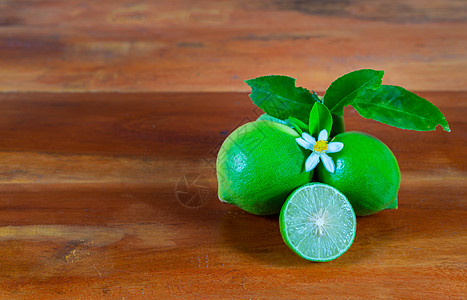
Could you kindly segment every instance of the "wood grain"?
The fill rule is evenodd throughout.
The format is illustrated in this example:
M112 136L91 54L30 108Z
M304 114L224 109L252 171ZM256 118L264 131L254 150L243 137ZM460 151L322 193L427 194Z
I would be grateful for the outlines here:
M159 91L248 91L243 80L263 75L282 74L298 78L298 84L314 90L325 90L335 78L360 67L386 70L386 83L400 85L412 90L439 91L466 90L467 5L465 1L451 0L424 0L282 1L260 0L192 1L188 0L170 1L125 0L86 2L76 0L62 1L0 1L0 91L35 91L52 92L75 91Z
M214 164L217 149L228 134L239 125L255 119L259 113L244 93L0 93L0 297L7 299L97 299L106 297L114 299L181 298L274 298L289 299L312 298L399 298L460 299L466 296L467 203L465 195L467 126L465 122L467 92L424 92L420 94L438 106L448 119L453 132L434 131L421 133L399 130L359 117L352 108L345 111L347 129L365 131L383 140L396 153L402 172L402 184L399 196L399 209L359 218L356 239L349 251L336 260L328 263L310 263L293 254L281 240L276 217L257 217L218 201ZM211 193L196 207L188 205L180 196L185 178L191 179L193 173Z

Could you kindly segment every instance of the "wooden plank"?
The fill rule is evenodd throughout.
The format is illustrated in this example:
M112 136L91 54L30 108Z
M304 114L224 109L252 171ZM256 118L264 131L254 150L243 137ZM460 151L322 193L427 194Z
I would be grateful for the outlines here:
M22 93L0 94L0 258L0 296L9 299L45 299L110 298L125 299L178 297L183 298L348 298L463 298L466 291L467 202L465 197L467 92L419 93L441 108L450 123L453 132L436 131L423 133L399 130L359 117L353 109L346 109L345 116L348 130L361 130L379 137L394 151L402 169L402 184L399 196L399 209L359 218L356 239L349 251L336 260L328 263L310 263L293 254L280 239L277 217L260 217L248 214L217 200L217 183L213 166L216 150L231 130L259 115L245 93L67 94L34 94ZM186 203L180 195L185 180L193 180L192 174L200 176L198 182L211 192L198 203Z
M339 76L358 68L382 69L386 71L386 83L404 86L411 90L465 90L467 83L465 72L467 65L466 49L467 45L466 17L467 5L464 1L451 0L379 1L358 0L354 1L203 1L195 3L189 0L171 1L130 1L122 0L86 3L77 0L55 1L0 1L0 91L200 91L248 91L242 80L269 74L282 74L298 78L298 84L314 90L324 90Z

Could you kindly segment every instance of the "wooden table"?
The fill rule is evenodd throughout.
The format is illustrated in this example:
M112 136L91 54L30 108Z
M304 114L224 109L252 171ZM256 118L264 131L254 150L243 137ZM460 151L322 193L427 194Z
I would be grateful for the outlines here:
M361 118L353 109L346 109L345 116L348 130L361 130L379 137L394 151L402 170L402 183L399 195L399 209L359 218L355 242L344 255L332 262L314 263L301 259L289 250L281 240L277 217L262 217L251 215L217 200L217 185L214 162L218 148L229 132L241 124L254 119L259 114L245 93L97 93L77 94L6 93L0 95L0 179L0 297L9 299L40 298L56 299L99 298L107 296L115 299L152 298L279 298L283 299L320 298L463 298L466 292L467 205L465 196L467 127L465 123L467 92L435 93L419 93L438 106L450 122L452 133L440 131L420 133L397 129Z
M156 299L179 298L234 299L377 298L459 299L467 296L467 201L465 196L467 140L467 75L467 4L462 0L289 1L251 0L161 1L139 0L88 1L74 0L26 1L0 0L0 299ZM218 201L214 159L222 142L237 126L255 119L261 112L249 101L244 80L274 73L297 77L297 85L322 92L339 76L359 68L385 69L384 83L398 85L420 94L438 106L448 119L453 132L438 131L421 133L395 129L360 117L352 108L345 111L347 129L369 132L384 141L396 154L403 174L398 209L359 218L355 243L343 256L329 263L312 263L299 258L283 244L279 231L277 217L257 217Z
M408 90L429 91L466 90L467 6L463 0L356 0L336 1L326 0L304 1L272 0L207 0L194 2L190 0L164 1L138 0L87 1L77 0L21 1L5 0L0 2L0 91L41 91L45 92L84 91L162 91L166 92L179 91L248 91L242 80L270 74L283 74L297 78L300 85L322 92L337 77L361 67L386 70L385 83L405 86Z

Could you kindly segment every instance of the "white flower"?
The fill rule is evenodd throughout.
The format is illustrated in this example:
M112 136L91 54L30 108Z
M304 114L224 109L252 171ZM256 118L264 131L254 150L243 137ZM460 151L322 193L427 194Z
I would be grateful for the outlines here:
M301 138L296 138L296 142L301 146L306 149L312 150L311 155L307 159L305 163L305 169L307 173L312 170L318 165L320 158L323 163L327 171L334 173L335 169L335 166L332 158L327 155L327 153L333 153L338 152L343 149L344 144L340 142L334 142L328 143L328 133L326 129L323 129L318 136L318 142L309 134L304 131Z

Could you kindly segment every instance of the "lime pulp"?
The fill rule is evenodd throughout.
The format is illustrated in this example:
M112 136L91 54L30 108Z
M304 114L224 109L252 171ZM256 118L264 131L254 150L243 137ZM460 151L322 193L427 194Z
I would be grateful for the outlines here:
M279 221L282 238L289 248L298 255L308 260L320 262L330 261L340 256L349 249L355 237L356 229L356 217L354 212L350 203L344 195L336 189L328 185L320 183L309 183L295 190L287 199L281 210Z

